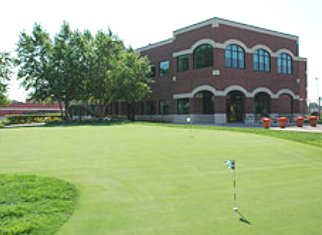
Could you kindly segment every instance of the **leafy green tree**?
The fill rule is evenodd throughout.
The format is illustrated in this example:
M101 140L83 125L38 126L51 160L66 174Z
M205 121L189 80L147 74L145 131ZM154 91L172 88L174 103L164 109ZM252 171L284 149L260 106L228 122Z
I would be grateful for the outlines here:
M94 39L92 43L90 65L90 70L89 72L87 90L89 95L88 100L91 104L94 104L99 108L97 109L99 116L104 116L106 112L105 107L113 100L109 91L111 80L109 71L113 70L116 63L120 58L121 53L125 48L123 42L109 30L107 34L106 32L100 31L96 34Z
M89 103L99 107L98 112L101 117L105 114L105 109L108 103L122 101L127 102L129 106L129 114L129 118L134 119L134 102L143 99L150 91L149 62L145 57L141 57L138 53L131 49L126 49L122 41L109 30L107 34L100 30L93 38L89 31L81 32L77 30L73 32L68 23L64 22L59 32L52 41L47 31L46 33L39 24L35 24L31 36L24 32L20 36L17 51L17 60L19 67L18 78L22 80L22 84L30 93L30 99L44 101L57 101L66 111L61 115L68 120L70 105L73 103Z
M31 36L24 32L21 34L17 49L19 69L18 78L23 80L22 84L26 89L31 91L30 95L31 99L40 101L49 100L58 102L62 108L64 105L64 114L62 111L62 116L68 119L70 103L74 100L78 100L82 98L84 82L88 71L86 53L87 43L83 34L78 31L73 32L68 23L64 22L58 35L56 35L53 41L50 38L49 34L43 30L39 24L35 24Z
M76 101L84 99L84 90L86 78L89 73L87 46L87 42L88 38L78 31L72 32L68 23L64 22L59 33L54 39L52 68L51 70L53 74L50 78L50 86L52 89L52 96L60 102L63 102L65 110L65 118L68 119L69 108L72 101Z
M22 80L22 84L28 92L31 100L41 101L50 98L50 89L48 79L51 75L51 64L52 42L48 33L42 29L42 28L39 24L35 24L32 32L30 36L26 32L22 32L19 39L17 50L17 63L19 67L17 77L18 79Z
M149 60L145 57L141 57L137 52L130 48L130 49L122 51L120 58L113 66L113 70L109 71L111 79L109 86L109 92L112 101L125 101L128 105L128 120L135 120L135 109L134 103L141 100L147 96L151 91L150 85L152 81L150 74L149 65Z
M14 63L13 58L11 58L9 53L3 52L5 53L0 53L0 104L5 104L10 103L6 94L7 90L7 83L10 79L10 77L12 73L12 69L14 65Z

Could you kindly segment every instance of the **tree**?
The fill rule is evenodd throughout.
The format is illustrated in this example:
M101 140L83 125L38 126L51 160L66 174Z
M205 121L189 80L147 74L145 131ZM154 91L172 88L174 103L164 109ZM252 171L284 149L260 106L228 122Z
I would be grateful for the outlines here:
M113 70L109 71L109 75L111 76L111 80L109 86L109 91L112 101L125 101L128 105L128 120L135 120L135 112L134 103L141 100L147 96L151 91L150 85L152 81L150 74L149 65L149 60L145 57L141 57L137 52L130 48L130 49L122 51L121 55L119 60L115 62Z
M6 94L7 90L7 83L10 79L11 73L12 75L12 70L14 63L13 58L11 58L9 53L3 52L5 53L0 53L0 104L5 104L9 103L9 100Z
M44 31L39 24L35 24L31 35L27 35L24 31L20 37L17 50L19 67L18 78L23 80L22 84L27 90L31 90L30 97L34 100L38 100L42 101L47 100L55 101L59 103L62 111L62 116L67 120L71 101L81 99L84 82L87 73L86 48L86 41L84 35L78 31L73 32L68 23L64 22L59 33L52 42L48 33ZM65 110L63 113L63 105Z
M109 30L107 34L100 30L95 36L94 40L92 43L92 50L90 62L90 73L89 71L87 90L89 95L88 100L90 103L94 104L99 107L98 112L99 116L105 116L105 108L108 103L112 102L112 98L109 91L109 87L111 82L110 71L114 69L114 65L119 59L121 53L125 48L123 42Z
M126 49L122 41L109 30L107 34L100 30L93 38L89 31L81 32L77 30L72 32L68 23L64 22L59 32L52 41L47 31L46 33L39 24L35 24L31 36L24 32L20 36L17 51L17 59L19 67L18 78L22 80L22 84L26 89L31 91L30 96L33 100L48 101L55 101L59 103L61 107L64 106L65 112L61 114L65 119L69 119L69 109L72 102L88 102L98 107L99 116L103 116L108 103L119 101L126 101L129 105L129 110L132 110L133 103L143 98L150 92L149 63L147 59L138 55L133 49Z
M84 89L86 78L89 74L88 59L88 47L86 46L87 42L90 38L78 31L72 32L68 23L64 22L62 26L59 34L55 37L54 41L51 72L52 72L52 76L50 76L49 86L53 97L60 102L63 102L65 110L65 118L68 119L70 102L84 99Z
M51 64L52 42L48 33L43 30L39 24L35 24L31 35L29 35L25 32L22 32L19 39L17 50L17 63L19 67L17 77L18 79L22 80L22 84L29 93L30 99L40 101L50 98L48 79L51 75Z

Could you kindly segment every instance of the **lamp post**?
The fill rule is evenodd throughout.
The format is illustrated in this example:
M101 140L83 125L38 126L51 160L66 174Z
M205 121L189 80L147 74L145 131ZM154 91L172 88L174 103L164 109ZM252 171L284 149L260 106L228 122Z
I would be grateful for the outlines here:
M319 95L319 81L318 77L316 77L317 85L317 91L318 105L318 117L320 120L321 112L321 107L320 109L321 103L321 99Z

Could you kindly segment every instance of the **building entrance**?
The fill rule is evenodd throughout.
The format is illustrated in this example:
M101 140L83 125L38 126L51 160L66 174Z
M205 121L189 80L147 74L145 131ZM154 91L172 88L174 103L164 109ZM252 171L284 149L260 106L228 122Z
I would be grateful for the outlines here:
M242 122L244 121L245 111L245 96L242 92L238 91L233 91L227 94L227 116L228 122Z

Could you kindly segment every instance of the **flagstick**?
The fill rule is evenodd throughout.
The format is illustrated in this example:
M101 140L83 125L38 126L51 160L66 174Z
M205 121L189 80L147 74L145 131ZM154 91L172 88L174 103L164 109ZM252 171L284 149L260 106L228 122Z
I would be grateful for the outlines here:
M237 202L236 187L236 169L232 170L235 172L233 173L234 179L234 211L237 207Z

